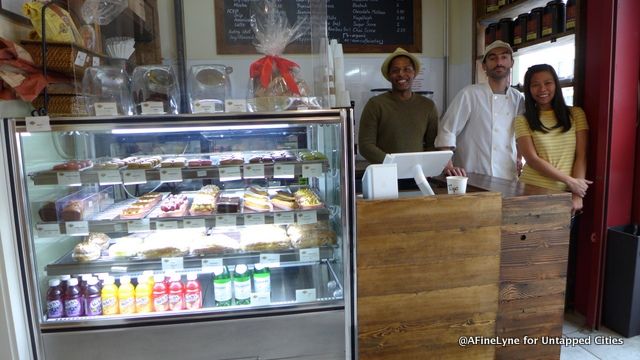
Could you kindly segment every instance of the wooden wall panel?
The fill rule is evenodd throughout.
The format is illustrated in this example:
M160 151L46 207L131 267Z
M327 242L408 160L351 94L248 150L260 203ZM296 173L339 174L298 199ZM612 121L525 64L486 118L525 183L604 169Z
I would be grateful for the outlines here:
M359 200L357 204L357 311L358 349L360 359L492 359L495 353L494 346L477 346L462 347L457 344L460 336L495 336L499 292L500 246L502 214L500 193L474 193L461 196L438 196L369 201Z

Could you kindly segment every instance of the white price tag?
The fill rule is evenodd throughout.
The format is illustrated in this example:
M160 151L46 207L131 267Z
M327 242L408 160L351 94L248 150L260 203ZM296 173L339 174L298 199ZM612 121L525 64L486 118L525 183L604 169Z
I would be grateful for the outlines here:
M216 218L216 224L215 222L216 227L227 226L236 226L236 215L217 215Z
M160 221L156 222L156 229L161 230L167 230L178 229L178 222L176 221Z
M101 62L99 57L97 56L93 56L92 62L92 66L96 67L100 66L100 64Z
M123 182L125 185L134 184L142 184L147 182L146 178L146 174L145 170L125 170L122 174L123 178Z
M247 164L249 165L244 165L243 170L243 176L245 179L254 178L264 178L264 164Z
M89 233L89 226L88 221L69 221L65 223L65 231L67 235L88 235Z
M302 225L307 224L312 224L317 223L317 212L314 210L310 211L303 211L296 213L297 223Z
M118 112L117 103L113 102L97 102L94 104L95 114L97 116L114 116L118 115Z
M126 266L112 266L110 269L112 270L109 272L118 273L126 273L128 269Z
M270 268L280 267L280 254L265 253L261 253L259 258L260 260L259 262Z
M295 165L291 164L275 164L274 167L274 178L294 178L295 170Z
M106 171L98 171L98 181L100 185L121 184L122 182L122 178L120 172L117 170L108 170Z
M181 182L182 180L182 169L180 168L162 168L159 170L160 174L160 181L163 182Z
M300 249L299 252L299 261L302 262L316 262L320 260L320 255L319 248L309 248L307 249Z
M202 271L208 272L212 272L214 268L223 266L223 259L221 258L205 258L207 259L202 259L201 267Z
M74 171L58 171L57 174L57 181L59 185L76 186L80 186L82 183L80 175L80 172Z
M25 119L26 127L28 132L38 132L51 131L50 120L49 116L40 116L26 117Z
M183 270L183 258L181 257L172 257L168 258L162 258L161 261L162 265L162 269L163 271L176 270Z
M225 112L245 112L247 111L247 107L246 100L244 99L229 99L225 100Z
M148 101L146 102L142 102L141 105L141 114L144 115L161 114L165 114L163 102L152 101Z
M302 167L302 177L307 178L315 177L319 177L322 176L322 163L313 163L311 164L303 164Z
M274 224L292 224L295 222L294 217L294 213L292 212L278 212L274 214Z
M150 223L149 219L140 219L138 220L128 220L127 223L127 228L128 232L141 232L150 231Z
M316 301L316 290L317 289L314 288L310 289L300 289L296 290L296 302L309 302Z
M271 304L270 293L266 292L262 292L264 293L252 293L251 296L251 305L256 306L260 306L269 305Z
M186 228L203 228L206 226L205 223L205 219L184 219L183 222L183 227Z
M219 177L220 181L227 181L238 180L242 178L241 172L239 166L233 166L229 167L220 167L219 170Z
M207 171L205 170L199 170L196 172L196 176L199 177L206 177L207 175Z
M265 224L265 215L256 213L257 214L245 214L244 217L244 225L261 225Z
M85 63L87 59L87 54L81 51L78 51L75 59L74 64L78 66L83 66Z
M42 238L60 236L60 227L58 223L53 223L55 224L37 224L36 226L36 230L39 237L44 237Z
M214 113L223 111L223 103L219 100L198 100L193 103L193 113Z

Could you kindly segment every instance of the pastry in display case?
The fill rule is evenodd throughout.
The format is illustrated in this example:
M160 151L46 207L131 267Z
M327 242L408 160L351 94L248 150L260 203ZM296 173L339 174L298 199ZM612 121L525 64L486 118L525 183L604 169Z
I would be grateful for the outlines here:
M326 338L340 347L329 351L343 353L350 321L346 311L350 294L351 215L354 199L351 185L352 163L349 113L345 110L320 110L260 116L255 113L150 117L77 119L73 122L74 152L46 151L53 133L66 133L71 125L52 119L50 132L27 133L23 119L5 119L3 123L13 145L10 165L23 170L16 175L17 193L25 207L20 220L25 251L31 251L35 256L24 255L36 338L43 342L42 353L54 357L73 344L82 344L85 335L108 334L105 346L166 327L168 337L182 341L211 338L205 334L243 329L252 338L284 321L292 327L283 333L301 346L321 352L313 339ZM200 344L203 352L232 345L221 335ZM265 344L259 340L252 351L259 353ZM168 132L162 127L169 122L177 125ZM133 351L133 345L122 345L125 352ZM226 147L228 142L236 144L232 150ZM271 140L255 142L257 137Z

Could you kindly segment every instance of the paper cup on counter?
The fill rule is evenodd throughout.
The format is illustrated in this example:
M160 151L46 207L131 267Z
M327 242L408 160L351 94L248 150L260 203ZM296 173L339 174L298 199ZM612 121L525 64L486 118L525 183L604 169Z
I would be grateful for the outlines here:
M448 194L465 194L466 192L467 182L468 178L463 176L446 176L447 184Z

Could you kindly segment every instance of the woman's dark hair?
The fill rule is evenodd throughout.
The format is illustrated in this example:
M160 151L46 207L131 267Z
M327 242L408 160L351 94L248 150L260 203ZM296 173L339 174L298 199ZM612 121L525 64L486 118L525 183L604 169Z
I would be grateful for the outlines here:
M525 110L524 115L530 127L533 131L540 131L545 133L552 129L562 127L564 132L568 131L571 127L570 115L569 110L564 100L557 74L553 67L547 64L538 64L528 68L524 78ZM551 128L545 127L540 120L537 105L531 93L530 89L532 76L537 73L546 71L551 74L555 83L555 92L551 104L552 109L557 119L557 124Z

